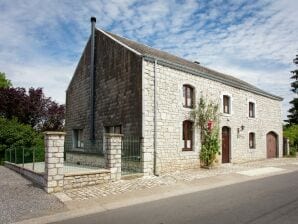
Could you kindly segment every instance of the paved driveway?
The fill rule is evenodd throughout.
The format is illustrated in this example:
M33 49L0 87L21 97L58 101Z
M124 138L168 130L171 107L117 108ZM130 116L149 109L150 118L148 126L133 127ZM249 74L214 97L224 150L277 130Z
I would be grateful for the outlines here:
M65 210L64 206L55 196L47 194L43 190L36 186L31 182L15 172L4 167L0 165L0 223L10 223L21 220L29 218L38 217L42 215Z

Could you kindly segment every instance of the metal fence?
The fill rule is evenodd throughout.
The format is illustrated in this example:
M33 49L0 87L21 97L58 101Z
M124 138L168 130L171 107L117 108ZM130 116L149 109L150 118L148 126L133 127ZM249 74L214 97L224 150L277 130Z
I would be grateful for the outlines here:
M122 175L127 175L131 174L140 173L142 172L141 153L142 138L135 136L124 136L122 140L121 164Z
M91 140L87 140L81 141L81 145L80 147L76 147L70 146L72 147L66 147L65 152L80 152L84 153L100 155L100 156L104 156L104 141L101 137L101 139Z
M104 150L104 143L103 139L97 139L95 140L85 140L81 142L81 146L80 148L72 147L66 147L64 160L64 170L67 174L68 173L79 171L84 171L101 168L106 168Z
M17 164L25 168L31 169L31 170L39 172L44 172L44 148L31 147L29 148L24 147L22 148L13 148L5 150L5 161L6 161Z

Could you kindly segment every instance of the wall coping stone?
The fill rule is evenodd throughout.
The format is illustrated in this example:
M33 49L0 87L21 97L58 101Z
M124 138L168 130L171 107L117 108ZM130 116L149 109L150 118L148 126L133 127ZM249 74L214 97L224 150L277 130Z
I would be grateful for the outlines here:
M106 133L105 136L108 137L122 137L125 135L121 134L109 133Z
M49 131L42 132L46 135L66 135L66 132L51 131L50 131Z
M66 173L65 172L64 177L74 176L87 175L106 173L110 173L111 171L107 169L97 169L99 170L89 171L83 171L71 173Z

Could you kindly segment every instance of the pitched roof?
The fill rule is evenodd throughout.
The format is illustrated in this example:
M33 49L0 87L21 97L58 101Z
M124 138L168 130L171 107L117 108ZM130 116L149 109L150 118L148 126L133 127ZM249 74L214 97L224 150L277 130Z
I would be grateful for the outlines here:
M282 100L282 98L264 91L246 82L232 76L218 72L200 65L194 62L178 57L174 55L145 45L131 40L117 35L112 33L101 30L99 30L119 42L123 45L145 57L149 59L153 60L157 59L159 63L163 63L166 65L174 67L191 73L197 75L216 81L223 83L227 85L231 86L248 91L277 100Z

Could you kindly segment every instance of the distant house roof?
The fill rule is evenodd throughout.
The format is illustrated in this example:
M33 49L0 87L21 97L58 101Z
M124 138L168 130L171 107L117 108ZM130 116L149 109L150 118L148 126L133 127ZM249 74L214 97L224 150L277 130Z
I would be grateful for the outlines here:
M155 49L145 45L128 39L117 35L112 33L101 30L99 30L114 39L121 44L134 51L148 60L157 60L159 64L162 64L176 68L190 73L196 75L209 79L220 82L227 85L251 92L277 100L283 100L281 97L271 94L260 89L246 82L229 75L224 74L208 68L202 66L195 62L190 61L176 56L160 50Z

